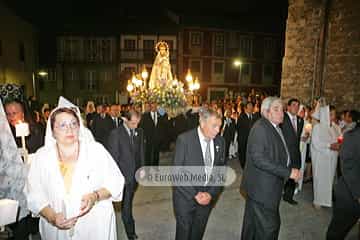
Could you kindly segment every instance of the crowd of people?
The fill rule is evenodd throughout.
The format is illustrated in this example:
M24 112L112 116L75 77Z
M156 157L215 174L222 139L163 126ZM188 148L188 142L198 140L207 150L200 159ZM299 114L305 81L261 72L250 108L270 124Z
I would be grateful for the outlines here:
M360 217L360 190L356 182L360 182L359 113L355 110L348 110L338 113L334 107L326 104L323 100L315 101L311 107L294 97L284 103L282 99L252 92L243 97L191 104L187 111L170 120L165 111L154 103L138 106L113 104L107 105L90 102L82 109L62 99L57 106L52 108L46 103L41 109L32 97L28 103L12 100L4 103L6 115L15 139L15 126L18 121L29 122L30 134L26 139L28 150L36 156L31 165L25 190L28 202L28 209L34 214L40 215L40 232L43 239L116 239L115 217L111 201L122 201L122 219L128 239L137 239L132 203L137 186L135 173L142 166L160 166L160 151L175 151L174 166L204 165L211 172L214 166L225 166L229 160L238 159L243 173L241 187L246 203L241 239L277 239L280 227L279 206L281 199L292 205L298 204L294 196L301 191L303 184L312 182L314 193L313 208L333 207L333 218L328 231L328 239L342 239ZM205 185L201 187L192 186L182 187L174 186L173 197L176 220L176 239L202 239L211 210L223 188ZM29 221L37 221L29 214L25 220L20 220L11 226L16 239L23 239L34 230L36 223L29 227ZM334 199L334 182L339 183ZM16 145L22 145L17 139Z

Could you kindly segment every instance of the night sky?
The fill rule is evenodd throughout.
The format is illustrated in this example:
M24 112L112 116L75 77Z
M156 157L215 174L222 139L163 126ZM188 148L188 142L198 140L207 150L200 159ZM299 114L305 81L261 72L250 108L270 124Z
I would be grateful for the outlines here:
M267 0L249 0L227 1L190 1L170 0L167 2L152 1L149 3L145 3L138 1L107 1L91 0L87 1L69 0L56 1L34 0L0 0L15 11L19 15L38 26L45 29L60 27L65 23L89 23L93 22L102 23L110 23L115 21L134 18L135 16L150 17L158 15L163 10L167 8L184 15L203 16L225 16L229 18L246 17L250 16L257 19L260 23L265 22L270 18L284 21L287 13L287 0L277 0L273 1Z

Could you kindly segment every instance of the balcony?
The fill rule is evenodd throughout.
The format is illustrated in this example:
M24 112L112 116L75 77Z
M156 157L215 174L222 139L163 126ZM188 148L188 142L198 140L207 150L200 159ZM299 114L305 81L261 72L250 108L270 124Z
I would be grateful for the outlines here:
M120 61L124 62L129 60L132 61L136 60L137 61L147 61L151 62L154 60L156 56L156 52L152 49L136 49L134 50L120 49ZM170 52L170 61L172 62L176 60L177 58L177 51L175 50L171 51Z

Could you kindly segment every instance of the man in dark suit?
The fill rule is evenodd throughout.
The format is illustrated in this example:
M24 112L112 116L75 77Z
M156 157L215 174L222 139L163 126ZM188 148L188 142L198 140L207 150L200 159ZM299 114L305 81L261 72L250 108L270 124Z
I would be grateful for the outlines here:
M227 109L224 113L223 123L221 129L221 134L223 137L225 141L225 156L228 157L229 157L229 150L231 142L234 140L235 133L236 129L236 125L234 120L231 117L231 111Z
M333 210L333 216L327 232L327 240L335 240L344 239L348 233L360 218L360 140L360 124L359 113L357 112L355 121L357 124L355 128L345 133L344 141L340 149L339 157L342 162L342 175L339 179L335 189L335 194Z
M245 108L245 112L241 113L238 119L236 128L238 133L237 137L238 143L238 151L241 168L244 169L246 161L246 151L248 138L250 130L255 122L258 118L253 114L253 103L251 102L247 102Z
M110 110L109 114L113 122L112 126L112 130L114 128L116 128L122 124L122 118L120 116L120 106L116 104L112 104L110 107Z
M282 101L276 97L268 97L262 102L261 111L262 117L254 125L250 132L247 149L247 160L243 175L240 191L245 194L246 202L241 239L248 240L272 240L278 238L280 227L280 223L279 206L282 194L284 181L290 178L297 181L301 175L298 169L290 168L290 156L281 130L279 125L283 120L284 115Z
M106 146L108 137L112 129L114 129L115 124L111 117L105 112L106 107L102 106L101 108L101 112L94 117L91 127L91 132L93 133L95 140L101 143L105 146Z
M141 119L140 126L144 130L145 144L145 166L159 166L160 150L160 146L166 138L168 133L166 127L168 119L166 114L162 116L158 113L157 107L156 103L150 103L150 111L144 113Z
M301 167L300 138L301 138L302 130L304 125L304 121L302 118L296 117L300 107L300 103L298 99L293 98L288 101L287 107L287 111L284 115L284 119L282 124L280 124L280 128L281 128L289 151L291 162L291 167L293 168L300 169ZM284 191L283 200L295 206L297 203L293 198L294 193L296 186L296 182L292 179L288 179L284 187Z
M135 227L135 223L132 212L132 204L135 191L137 187L135 176L136 171L142 166L144 161L143 129L137 128L141 118L141 114L135 110L132 109L124 114L124 122L119 127L112 130L108 139L107 149L115 160L125 178L125 186L122 204L122 218L128 238L131 240L137 238Z
M159 166L159 156L161 139L163 135L159 129L161 125L162 118L157 110L157 105L154 103L150 103L150 111L143 114L140 124L140 126L144 131L145 143L146 141L145 148L145 166Z
M226 164L225 151L225 143L223 138L219 134L221 123L221 117L218 113L211 109L202 108L200 111L199 127L188 131L182 134L177 138L174 165L177 166L200 166L201 173L209 176L215 171L214 166L223 166ZM216 199L222 190L222 186L216 186L205 182L196 185L186 186L174 185L173 190L173 203L176 219L176 240L201 240L203 236L210 213L214 205Z

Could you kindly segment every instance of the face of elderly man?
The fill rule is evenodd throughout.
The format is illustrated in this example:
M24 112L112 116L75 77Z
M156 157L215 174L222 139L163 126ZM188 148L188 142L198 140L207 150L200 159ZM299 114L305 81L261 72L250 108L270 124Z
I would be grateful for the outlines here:
M201 118L200 121L200 127L205 138L214 139L218 133L219 133L222 121L221 119L214 115L213 115L211 116L210 116L206 119Z
M273 101L271 105L269 110L267 112L267 116L268 120L275 124L276 125L278 125L283 122L284 113L283 109L283 105L281 101Z
M22 107L19 103L15 102L7 104L6 103L5 108L6 114L8 121L11 125L15 127L15 125L21 121L24 121L24 112Z

